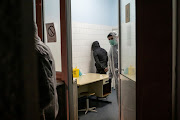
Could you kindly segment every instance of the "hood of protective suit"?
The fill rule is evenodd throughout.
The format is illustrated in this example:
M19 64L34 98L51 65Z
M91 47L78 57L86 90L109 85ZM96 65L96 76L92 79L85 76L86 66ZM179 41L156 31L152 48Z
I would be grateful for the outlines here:
M94 41L92 45L92 49L93 51L97 49L98 48L100 48L99 42L98 41Z
M113 36L113 39L116 40L117 40L118 36L117 32L113 31L109 33L108 36Z

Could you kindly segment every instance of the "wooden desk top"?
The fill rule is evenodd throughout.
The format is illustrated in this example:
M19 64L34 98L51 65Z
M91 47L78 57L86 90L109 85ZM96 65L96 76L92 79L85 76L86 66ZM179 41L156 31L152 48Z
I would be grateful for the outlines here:
M99 81L104 79L108 79L110 77L108 75L104 74L91 73L87 73L87 74L81 76L77 78L77 85L80 86L88 84Z

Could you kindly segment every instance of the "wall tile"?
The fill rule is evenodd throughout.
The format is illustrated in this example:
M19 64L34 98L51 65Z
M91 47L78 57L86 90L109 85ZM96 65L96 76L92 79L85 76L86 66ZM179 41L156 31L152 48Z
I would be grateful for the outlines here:
M95 41L99 41L100 44L102 48L103 48L108 52L110 47L109 43L106 37L109 32L112 31L112 26L99 25L83 23L76 22L72 22L72 45L73 63L73 67L77 66L83 72L81 73L96 72L95 66L94 63L94 59L92 55L91 47L93 42Z

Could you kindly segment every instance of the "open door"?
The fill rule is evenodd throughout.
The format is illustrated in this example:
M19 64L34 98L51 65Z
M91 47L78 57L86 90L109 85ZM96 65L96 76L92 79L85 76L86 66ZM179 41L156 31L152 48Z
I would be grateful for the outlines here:
M119 26L120 30L119 35L120 42L119 49L119 64L120 62L119 70L120 74L119 87L120 88L119 95L120 101L119 99L120 111L120 120L136 120L136 4L136 0L127 1L123 0L119 0L119 5L120 3L119 10Z
M63 81L65 85L65 103L66 105L64 109L64 119L70 120L74 120L73 115L72 107L73 103L72 92L73 92L72 83L72 70L71 55L72 57L71 51L72 53L71 46L72 48L71 41L71 8L70 6L71 0L53 0L55 1L47 0L36 0L36 23L37 21L39 35L42 39L45 44L48 45L52 52L55 60L56 68L56 72L57 82L59 82ZM56 34L56 39L53 43L52 41L48 42L48 40L47 35L48 37L47 24L52 23L54 24L54 26ZM54 33L54 31L50 31L51 33Z
M61 27L62 43L61 41L62 47L62 67L63 79L64 79L67 86L67 93L66 93L68 97L67 98L67 112L68 112L67 116L67 120L76 120L74 113L74 109L73 88L73 84L72 67L72 42L71 19L71 0L60 0L61 16Z

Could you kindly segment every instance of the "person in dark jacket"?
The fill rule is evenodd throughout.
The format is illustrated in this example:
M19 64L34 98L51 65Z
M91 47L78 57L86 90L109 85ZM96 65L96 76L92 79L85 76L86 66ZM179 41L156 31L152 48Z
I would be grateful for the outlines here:
M101 48L98 41L94 41L92 45L93 54L95 62L96 69L96 73L105 74L106 74L107 70L108 72L107 66L108 62L107 64L108 60L108 58L107 51L105 49Z
M38 70L38 74L39 96L39 104L41 116L41 120L55 120L56 117L58 112L58 101L56 87L56 77L55 66L55 62L52 55L51 51L48 46L43 43L39 37L36 23L34 23L34 31L35 47L35 51L37 56Z

